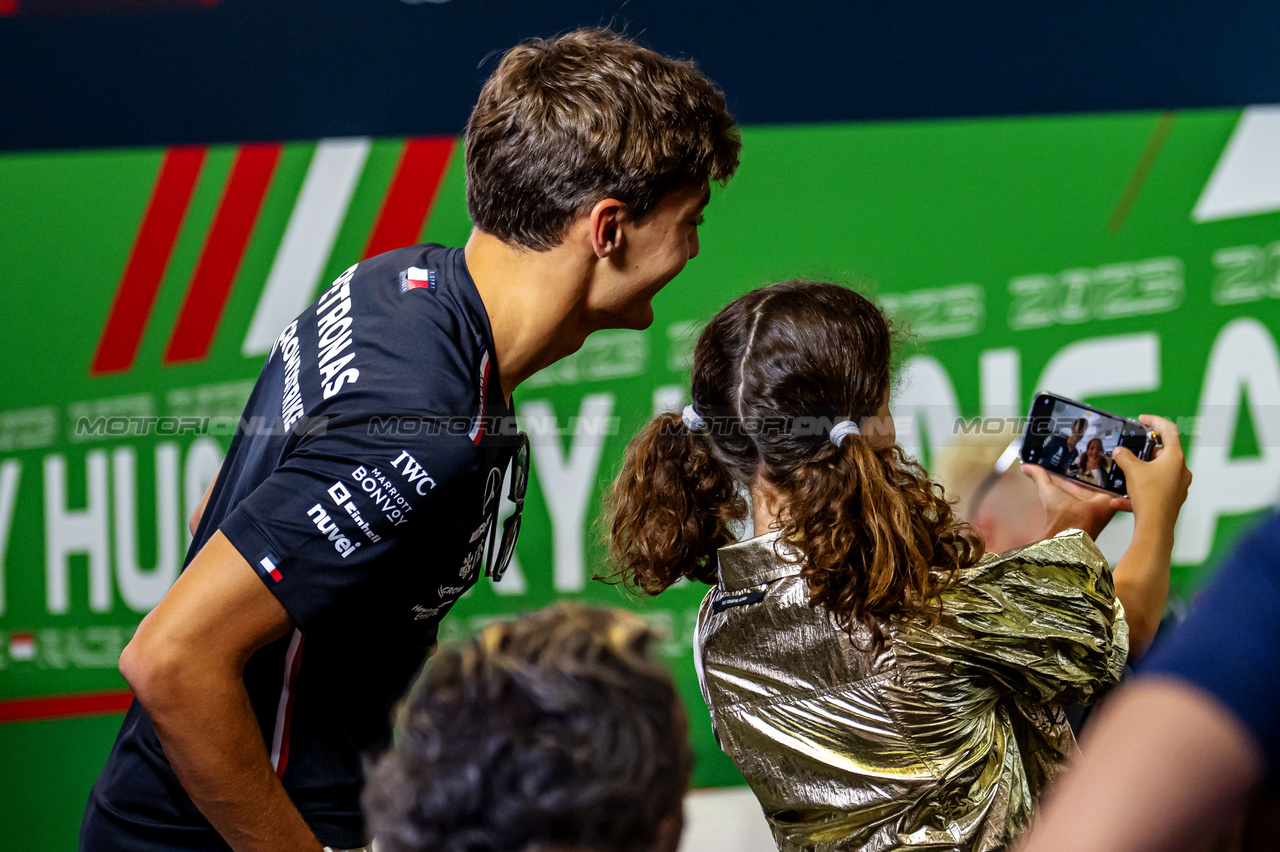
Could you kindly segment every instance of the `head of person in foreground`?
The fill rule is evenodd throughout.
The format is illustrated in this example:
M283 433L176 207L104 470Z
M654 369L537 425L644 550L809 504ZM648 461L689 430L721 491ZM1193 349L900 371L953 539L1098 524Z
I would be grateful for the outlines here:
M797 548L813 604L826 608L842 627L928 612L956 570L974 564L984 551L976 535L956 522L952 508L919 465L902 454L888 406L894 332L879 307L852 290L829 283L795 280L754 290L730 303L707 324L694 350L692 375L693 425L679 414L661 414L634 438L610 495L612 558L621 578L647 592L657 593L684 577L715 585L717 578L716 550L735 541L730 526L747 514L742 490L750 491L756 534L780 528L783 541ZM852 424L858 432L834 440Z
M560 604L516 619L492 624L473 639L442 649L428 664L400 709L394 746L371 768L363 802L371 834L384 852L673 852L682 828L682 803L693 763L684 712L668 670L651 656L657 637L632 613Z

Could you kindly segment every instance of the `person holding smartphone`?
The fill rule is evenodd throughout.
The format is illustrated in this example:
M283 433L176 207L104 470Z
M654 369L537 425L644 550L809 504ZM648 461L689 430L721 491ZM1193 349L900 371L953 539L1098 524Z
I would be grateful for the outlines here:
M685 577L711 585L698 617L694 657L716 735L760 801L780 850L1001 849L1027 824L1037 797L1075 747L1061 704L1094 699L1118 679L1128 651L1128 630L1106 561L1092 541L1119 508L1140 507L1135 537L1115 573L1147 578L1169 569L1173 527L1189 481L1175 430L1152 467L1164 478L1149 477L1125 500L1029 468L1049 519L1042 542L1001 554L985 554L979 535L957 521L943 493L897 444L889 400L893 334L881 309L851 290L822 282L792 281L750 292L729 304L706 326L694 350L691 406L653 419L633 440L609 495L611 556L619 578L654 595ZM747 515L746 491L756 536L736 542L731 526ZM1121 453L1121 465L1145 464Z

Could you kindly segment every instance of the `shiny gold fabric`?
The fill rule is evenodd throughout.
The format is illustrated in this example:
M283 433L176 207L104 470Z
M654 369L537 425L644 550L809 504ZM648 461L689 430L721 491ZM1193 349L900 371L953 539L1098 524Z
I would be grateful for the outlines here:
M1022 549L985 557L944 594L942 622L932 627L921 620L885 625L886 642L877 650L859 650L823 610L812 607L797 566L776 553L777 532L720 549L720 585L709 592L699 614L696 655L702 687L722 749L733 759L760 801L781 850L1000 850L1029 819L1034 800L1075 744L1059 705L1089 700L1118 679L1127 655L1128 631L1106 561L1087 535L1073 530ZM856 643L870 649L868 632Z

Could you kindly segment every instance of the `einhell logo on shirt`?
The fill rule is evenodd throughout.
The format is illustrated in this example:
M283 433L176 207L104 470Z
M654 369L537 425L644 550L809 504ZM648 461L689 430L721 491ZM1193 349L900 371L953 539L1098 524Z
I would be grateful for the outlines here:
M326 491L337 506L343 508L361 530L372 543L377 543L381 541L381 537L373 531L371 525L365 520L352 500L350 490L341 482L336 482Z
M341 506L349 500L351 496L349 489L341 482L336 482L326 491L334 501L336 505Z
M421 289L432 291L436 290L436 274L435 270L410 267L400 273L400 287L402 294L414 289Z

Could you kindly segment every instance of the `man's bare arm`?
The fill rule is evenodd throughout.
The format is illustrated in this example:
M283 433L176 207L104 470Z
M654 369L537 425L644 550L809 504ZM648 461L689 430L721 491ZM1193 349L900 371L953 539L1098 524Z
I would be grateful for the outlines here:
M217 475L215 475L214 480L210 482L199 504L189 519L189 533L194 536L207 505L214 487L217 481Z
M244 664L255 651L293 629L293 620L227 539L217 531L154 610L143 621L120 659L120 670L150 716L165 753L187 794L235 852L319 852L322 848L298 812L274 772L243 681Z

